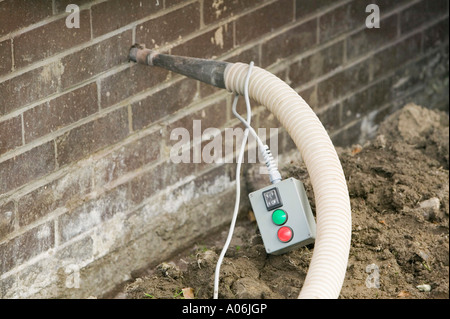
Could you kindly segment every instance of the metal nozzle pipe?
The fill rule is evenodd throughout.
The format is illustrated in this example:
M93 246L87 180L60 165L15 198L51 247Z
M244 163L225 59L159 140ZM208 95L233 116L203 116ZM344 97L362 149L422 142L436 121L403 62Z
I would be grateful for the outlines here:
M225 88L225 83L224 76L225 68L231 63L213 60L179 56L163 54L147 49L138 43L130 47L129 58L132 61L142 64L161 67L166 69L186 76L220 88Z

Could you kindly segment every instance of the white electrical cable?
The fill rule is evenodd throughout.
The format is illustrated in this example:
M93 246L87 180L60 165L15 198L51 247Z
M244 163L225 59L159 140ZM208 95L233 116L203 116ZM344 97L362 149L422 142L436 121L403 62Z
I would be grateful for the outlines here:
M255 138L259 146L259 149L263 157L265 163L268 169L269 177L272 184L281 181L281 174L279 173L277 165L269 148L267 145L266 146L253 128L248 121L247 121L237 112L236 107L236 103L233 103L232 111L235 116L239 119ZM250 100L248 94L248 84L246 90L244 87L244 97L246 102L247 110L247 115L250 108ZM249 63L250 68L253 68L253 62Z
M245 150L245 146L247 142L248 136L251 126L250 127L251 117L251 109L248 94L248 83L253 67L253 62L249 63L249 67L246 80L244 96L245 97L247 112L247 118L246 122L241 116L246 125L246 129L244 130L244 134L237 160L236 177L236 194L235 205L232 220L227 238L216 265L214 281L214 299L218 299L218 296L220 269L223 259L231 241L235 226L239 209L240 199L240 174L243 157ZM236 94L234 98L232 107L233 113L237 114L240 118L240 115L236 111L236 107L239 95L240 94Z

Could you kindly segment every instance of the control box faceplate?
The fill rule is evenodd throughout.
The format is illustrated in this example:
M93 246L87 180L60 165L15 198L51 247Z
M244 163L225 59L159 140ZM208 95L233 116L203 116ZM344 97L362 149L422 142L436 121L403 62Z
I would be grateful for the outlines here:
M314 242L316 235L316 225L306 193L303 184L298 180L294 178L289 178L268 186L249 194L249 199L255 215L265 248L267 253L276 255L288 252L294 249Z

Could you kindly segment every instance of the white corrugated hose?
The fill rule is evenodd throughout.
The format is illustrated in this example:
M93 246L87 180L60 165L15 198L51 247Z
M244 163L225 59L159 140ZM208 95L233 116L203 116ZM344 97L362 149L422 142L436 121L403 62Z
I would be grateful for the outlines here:
M313 254L306 278L298 298L312 299L313 298L332 299L339 297L346 271L350 247L351 233L351 210L349 196L346 181L340 161L330 138L317 116L307 103L286 83L271 73L258 67L254 67L248 85L249 95L252 99L265 106L274 114L294 141L307 168L313 188L316 207L316 219L317 227L315 244ZM236 63L227 66L224 74L226 89L235 93L244 94L245 80L248 70L248 64Z

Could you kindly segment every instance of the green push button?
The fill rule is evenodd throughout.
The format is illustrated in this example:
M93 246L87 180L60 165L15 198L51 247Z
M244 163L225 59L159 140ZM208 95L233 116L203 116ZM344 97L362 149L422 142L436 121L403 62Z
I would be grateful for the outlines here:
M277 225L283 225L287 220L287 214L284 210L278 209L272 213L272 221Z

